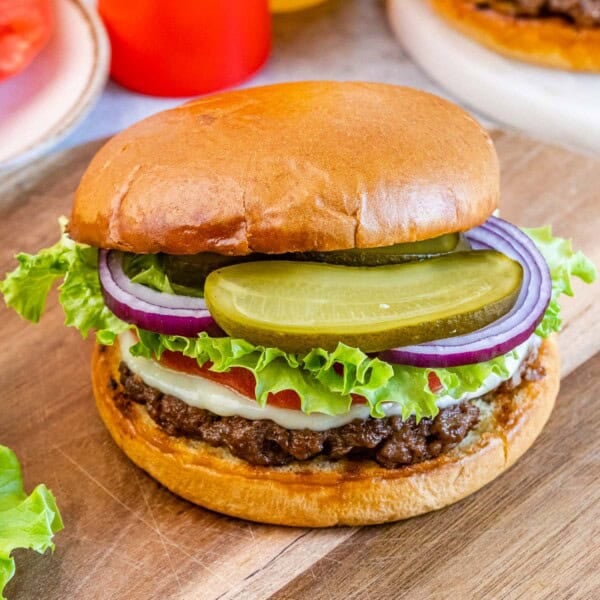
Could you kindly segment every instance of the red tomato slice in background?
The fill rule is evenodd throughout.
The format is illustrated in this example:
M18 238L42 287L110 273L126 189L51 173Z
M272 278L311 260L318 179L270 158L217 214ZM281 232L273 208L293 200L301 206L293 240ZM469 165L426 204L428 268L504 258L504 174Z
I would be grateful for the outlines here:
M53 28L53 15L49 0L0 0L0 81L20 72L28 65L44 46L51 36Z

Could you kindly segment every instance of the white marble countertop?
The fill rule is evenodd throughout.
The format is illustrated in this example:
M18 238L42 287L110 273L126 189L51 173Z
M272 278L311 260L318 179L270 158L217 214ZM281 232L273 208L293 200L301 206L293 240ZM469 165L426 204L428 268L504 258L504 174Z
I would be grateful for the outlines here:
M274 17L272 54L265 66L243 86L253 86L292 80L326 79L379 81L415 87L457 100L446 93L412 62L393 35L387 22L384 0L330 0L323 5L303 11ZM110 135L151 114L181 103L186 99L153 98L131 92L110 81L99 102L77 129L61 142L57 149L65 149L91 140ZM494 124L475 115L487 125Z

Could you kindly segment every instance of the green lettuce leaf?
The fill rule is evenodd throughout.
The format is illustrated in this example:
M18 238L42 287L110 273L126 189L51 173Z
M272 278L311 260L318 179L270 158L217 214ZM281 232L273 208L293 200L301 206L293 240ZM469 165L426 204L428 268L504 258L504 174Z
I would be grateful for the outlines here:
M549 267L552 280L552 296L551 301L542 321L535 332L542 337L547 337L551 334L560 330L562 323L560 316L560 308L559 299L562 294L573 297L572 278L576 277L589 284L597 278L597 271L595 265L581 251L573 252L571 240L552 236L551 226L537 228L523 228L523 230L534 242L544 257Z
M244 368L254 375L256 382L255 390L257 402L262 406L266 404L269 394L285 390L293 390L299 395L302 409L305 413L322 412L332 415L342 414L348 411L352 400L351 396L360 386L367 389L387 380L392 376L391 366L376 359L371 359L359 350L340 344L334 353L323 352L323 361L314 359L314 351L305 356L287 353L279 349L256 346L247 341L228 337L212 338L203 333L192 339L179 336L169 336L138 330L139 342L130 349L134 356L160 357L165 350L178 352L195 359L200 366L210 361L212 371L226 372L235 367ZM345 377L337 375L332 364L324 364L330 358L344 368ZM378 377L369 377L373 370L385 371ZM344 384L343 379L349 380Z
M19 266L0 282L0 290L7 305L24 318L33 322L38 322L45 308L47 297L54 284L62 279L59 289L59 301L65 313L65 324L77 328L85 339L91 330L95 330L99 343L111 344L117 335L130 327L115 316L104 304L97 270L98 260L98 249L73 242L64 231L65 220L61 220L63 232L59 241L49 248L43 249L35 255L22 253L17 255Z
M123 254L123 268L126 273L133 282L145 285L155 290L165 293L174 294L175 292L164 269L164 262L163 257L159 254L138 255L130 253Z
M344 414L349 410L354 394L367 399L373 417L385 417L382 404L388 402L401 403L403 419L413 414L419 420L424 417L434 417L438 411L436 404L438 395L429 388L429 375L432 371L438 376L446 393L456 398L478 389L491 374L508 377L507 359L512 353L479 364L443 369L431 369L389 364L377 358L371 358L358 349L341 344L332 352L314 348L309 353L295 355L286 353L279 349L256 346L246 341L232 338L212 338L204 333L193 339L177 336L169 336L138 330L139 342L129 349L134 356L159 357L166 351L174 351L195 359L201 366L210 361L212 371L225 372L234 367L244 368L254 375L256 382L256 399L261 406L265 406L269 394L285 390L294 390L300 397L302 410L307 413L318 412L330 415Z
M15 572L15 562L11 555L12 551L18 548L32 549L41 554L50 548L54 551L53 535L63 529L63 523L53 495L43 484L38 485L28 497L24 490L20 466L14 453L5 446L0 445L0 596L4 600L3 589Z
M44 311L48 294L56 281L64 278L69 271L70 263L69 257L75 250L76 244L67 238L64 232L60 240L54 246L40 250L36 255L20 253L16 256L19 263L18 268L8 275L5 280L0 282L0 291L3 295L6 304L27 320L37 323ZM61 222L62 227L65 222Z
M123 268L125 272L134 283L138 283L144 285L160 292L198 297L203 297L203 290L178 284L170 281L165 270L165 266L164 255L158 254L154 254L138 255L130 253L125 253L123 260Z
M130 350L137 356L160 356L166 350L178 352L195 359L201 366L209 362L213 371L225 372L235 367L245 368L255 376L257 401L264 406L270 393L291 389L300 396L302 411L336 415L348 412L354 394L366 398L374 418L383 416L382 404L387 401L401 404L403 417L413 414L419 419L437 415L436 395L429 387L429 373L435 372L446 393L455 398L478 389L490 374L508 376L506 360L511 353L486 362L447 369L429 369L390 364L368 356L359 349L341 344L332 352L316 348L305 354L290 354L278 349L256 346L245 340L229 338L212 338L202 333L196 338L163 335L140 330L119 320L104 305L97 273L97 250L71 241L64 235L55 246L41 251L36 255L18 255L19 266L0 283L6 302L24 317L33 321L39 320L49 291L55 281L65 278L59 289L59 300L65 310L66 324L78 328L85 337L90 329L95 329L100 343L111 344L120 332L135 328L140 341ZM561 328L559 300L560 294L572 295L571 278L578 277L589 283L596 275L594 266L581 252L573 252L570 241L552 237L549 227L525 230L539 247L550 267L553 283L552 301L536 333L544 337ZM133 281L167 293L182 293L178 287L170 282L164 270L164 258L160 255L125 255L124 268Z

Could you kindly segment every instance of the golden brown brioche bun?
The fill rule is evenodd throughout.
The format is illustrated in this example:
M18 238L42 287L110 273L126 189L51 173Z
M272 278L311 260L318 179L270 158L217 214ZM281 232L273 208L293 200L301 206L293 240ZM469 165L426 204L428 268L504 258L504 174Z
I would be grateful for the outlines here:
M411 89L375 83L301 82L247 89L210 96L150 117L115 136L95 155L77 190L69 228L72 239L96 246L143 253L193 254L207 251L238 255L256 252L274 253L381 246L419 240L474 227L484 221L496 207L499 194L499 166L489 135L462 109L438 97Z
M538 359L547 375L539 381L523 383L511 393L497 394L492 413L483 419L475 432L470 434L460 446L434 460L394 470L385 469L370 461L354 462L344 460L337 462L314 460L282 467L255 467L233 456L225 449L212 447L207 444L165 434L150 417L143 406L131 403L125 414L115 405L114 395L120 392L109 385L111 377L118 381L119 351L117 347L96 347L92 362L94 391L100 415L117 444L135 463L176 494L209 509L244 519L283 525L321 527L336 525L368 525L407 518L444 507L469 495L494 479L507 469L530 447L549 417L559 388L559 356L555 339L548 339L541 347Z
M503 13L492 9L477 9L477 0L430 0L435 10L453 26L482 44L502 54L521 60L557 68L582 71L600 71L600 28L587 28L577 27L564 19L551 17L539 18L524 18Z

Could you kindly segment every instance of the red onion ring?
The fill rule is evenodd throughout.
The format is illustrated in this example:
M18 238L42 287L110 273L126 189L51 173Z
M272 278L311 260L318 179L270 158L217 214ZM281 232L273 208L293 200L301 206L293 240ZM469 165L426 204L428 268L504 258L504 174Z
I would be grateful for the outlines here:
M551 298L551 279L548 267L543 257L531 239L517 227L499 218L492 217L483 224L466 233L473 249L491 249L496 250L518 261L523 266L523 280L520 292L513 308L500 319L481 329L465 335L427 343L388 350L380 354L381 358L389 362L422 367L447 367L458 366L486 361L511 351L530 337L543 317Z
M107 252L107 261L110 272L117 286L143 301L158 307L162 307L172 309L186 309L195 311L200 310L207 309L206 303L204 299L190 296L162 293L144 285L132 282L131 280L125 273L122 266L122 254L118 252Z
M121 252L101 250L99 254L99 275L103 296L107 307L120 319L146 330L167 335L178 335L186 337L194 337L201 332L207 332L213 335L223 335L207 308L204 299L163 293L133 282L128 278L123 269Z

